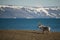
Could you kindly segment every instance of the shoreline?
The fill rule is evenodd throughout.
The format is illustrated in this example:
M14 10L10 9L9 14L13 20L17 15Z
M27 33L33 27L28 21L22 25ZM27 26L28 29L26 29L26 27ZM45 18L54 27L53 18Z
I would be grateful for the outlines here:
M56 32L46 33L42 34L41 32L33 30L0 30L0 40L60 40L60 32Z

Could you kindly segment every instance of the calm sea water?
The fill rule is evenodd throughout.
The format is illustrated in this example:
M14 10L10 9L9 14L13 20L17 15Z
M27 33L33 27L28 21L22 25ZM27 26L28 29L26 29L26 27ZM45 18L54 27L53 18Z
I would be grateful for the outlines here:
M46 26L50 26L52 31L55 31L60 32L60 19L51 18L49 19L44 18L43 20L43 18L39 19L25 19L19 18L15 19L9 18L0 18L0 30L38 30L38 27L37 27L39 23L40 23Z

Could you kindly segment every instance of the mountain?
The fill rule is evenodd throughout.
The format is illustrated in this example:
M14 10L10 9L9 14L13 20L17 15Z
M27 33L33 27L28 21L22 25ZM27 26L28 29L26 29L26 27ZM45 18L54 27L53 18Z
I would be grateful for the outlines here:
M0 5L0 18L25 18L29 19L30 18L60 18L60 7L32 7L20 6L7 5Z

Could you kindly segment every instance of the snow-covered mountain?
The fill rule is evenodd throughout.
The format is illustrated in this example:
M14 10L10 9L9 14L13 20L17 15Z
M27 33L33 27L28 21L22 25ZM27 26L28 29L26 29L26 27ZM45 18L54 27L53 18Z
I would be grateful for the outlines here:
M18 6L6 5L8 6L4 5L0 5L0 18L60 18L60 7L49 7L51 8L47 7L28 7L22 6Z

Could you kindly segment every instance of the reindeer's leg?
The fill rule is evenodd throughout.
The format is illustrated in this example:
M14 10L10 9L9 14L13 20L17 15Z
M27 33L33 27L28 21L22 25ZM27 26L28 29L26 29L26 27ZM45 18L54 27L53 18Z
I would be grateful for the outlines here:
M49 29L48 31L49 35L51 33Z
M42 34L44 34L44 30L42 30Z

